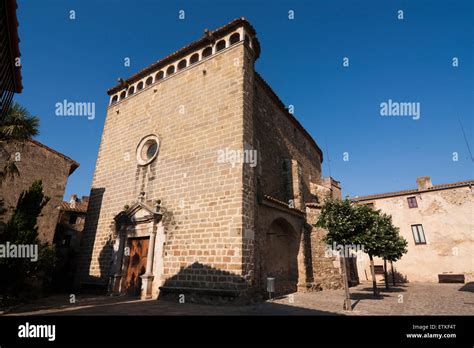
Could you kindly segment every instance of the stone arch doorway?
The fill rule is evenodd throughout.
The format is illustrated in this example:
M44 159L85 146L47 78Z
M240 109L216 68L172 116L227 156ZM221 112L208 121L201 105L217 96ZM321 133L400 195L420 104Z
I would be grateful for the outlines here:
M128 255L125 254L123 278L123 284L122 286L126 294L134 296L140 296L142 287L142 277L146 271L149 243L149 237L141 237L139 238L128 238L127 247L129 250Z
M112 294L116 295L127 294L136 296L138 295L143 299L149 299L156 295L162 272L162 260L161 260L163 241L164 237L163 232L162 215L158 201L153 208L142 202L137 202L127 209L121 212L114 218L117 231L114 247L114 252L112 268L113 270L111 289ZM155 253L158 257L155 263Z
M298 280L298 265L299 235L288 221L283 218L278 218L272 222L266 233L265 242L265 253L264 251L265 262L264 283L266 288L266 278L270 277L275 278L275 295L281 295L296 292Z

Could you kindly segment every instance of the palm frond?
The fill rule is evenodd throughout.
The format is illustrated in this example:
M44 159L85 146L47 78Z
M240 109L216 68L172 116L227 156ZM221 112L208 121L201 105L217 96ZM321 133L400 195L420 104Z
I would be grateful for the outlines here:
M30 114L30 112L24 107L17 103L14 103L10 108L4 120L0 125L0 141L7 142L18 141L22 142L39 134L39 118Z

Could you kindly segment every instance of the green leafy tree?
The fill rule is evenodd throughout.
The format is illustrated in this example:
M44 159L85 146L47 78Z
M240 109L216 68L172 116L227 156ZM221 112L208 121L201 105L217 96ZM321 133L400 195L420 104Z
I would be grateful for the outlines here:
M408 243L403 237L399 235L399 228L395 227L391 222L391 216L387 216L391 223L387 227L384 238L385 244L383 255L384 262L385 280L385 285L388 289L388 280L387 265L387 261L390 261L392 268L392 278L395 286L395 276L393 273L393 262L397 261L408 251L407 248Z
M361 223L358 219L354 205L349 198L343 200L333 199L331 198L326 200L321 210L316 226L326 229L327 233L324 238L325 243L333 243L346 245L349 244L357 244L361 238Z
M30 112L24 107L17 103L13 103L9 109L3 121L0 121L0 148L6 153L5 145L12 143L22 144L29 139L39 135L39 118L30 114ZM11 155L8 152L2 167L0 167L0 183L8 176L12 177L19 174L19 172L15 162Z
M43 244L38 246L38 261L34 263L31 259L17 258L4 258L0 259L0 274L2 274L2 282L0 282L0 293L10 297L20 297L29 290L26 284L28 280L37 279L41 281L49 274L51 274L56 262L56 253L54 247L47 244ZM17 206L13 215L6 225L6 230L0 236L0 241L3 245L7 242L18 245L25 244L33 245L39 244L38 239L37 220L43 208L50 199L43 194L42 182L39 180L33 183L30 188L22 193L18 200Z
M406 240L400 236L398 228L393 225L391 216L383 213L379 210L375 211L368 206L356 204L347 198L343 200L327 199L324 204L317 222L315 226L323 228L328 231L324 239L325 242L330 244L334 243L344 245L358 244L363 246L369 257L372 277L374 296L377 295L377 291L373 257L381 257L391 261L395 261L401 258L403 254L407 252L406 248L407 244ZM348 292L346 290L346 302Z
M315 226L326 229L327 233L323 239L323 241L329 244L337 243L335 244L348 245L357 244L360 242L362 233L364 228L363 223L357 215L357 211L353 203L347 198L343 200L333 199L330 198L325 201ZM342 255L343 278L345 293L344 309L348 310L352 310L348 286L346 266L344 255Z
M360 240L364 247L364 251L369 255L374 297L378 294L375 275L374 262L374 257L379 257L395 261L399 259L403 254L407 252L406 246L407 244L406 240L399 236L399 229L393 225L391 216L383 213L379 210L374 210L366 205L358 205L356 210L360 220L364 221L365 227Z
M48 202L50 198L43 195L42 180L36 180L27 191L23 191L20 196L14 213L7 225L7 232L5 237L12 243L19 244L32 244L37 243L38 230L37 227L37 219L43 208Z

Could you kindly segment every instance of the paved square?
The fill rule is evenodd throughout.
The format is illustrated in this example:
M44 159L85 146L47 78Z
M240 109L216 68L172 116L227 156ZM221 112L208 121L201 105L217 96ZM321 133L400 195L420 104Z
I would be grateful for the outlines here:
M15 309L5 315L474 315L474 283L464 284L446 284L414 283L392 286L387 290L380 284L381 295L378 299L373 297L371 289L371 283L363 283L350 289L353 308L352 312L343 311L342 307L344 294L343 290L331 290L309 293L296 293L275 300L248 306L224 306L202 305L187 303L182 304L174 302L158 300L138 300L125 297L85 296L77 296L76 304L69 304L69 294L51 296Z

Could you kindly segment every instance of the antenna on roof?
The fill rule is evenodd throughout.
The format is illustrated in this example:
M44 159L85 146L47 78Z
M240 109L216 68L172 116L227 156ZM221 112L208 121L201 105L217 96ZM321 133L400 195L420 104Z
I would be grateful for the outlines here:
M470 153L471 161L473 161L474 163L474 159L471 151L470 148L465 132L463 126L459 117L458 116L458 120L463 134L464 139L466 143L466 145L468 149L469 155Z
M331 177L330 160L328 148L327 143L327 137L325 137L326 153L327 158L328 168L329 177Z

